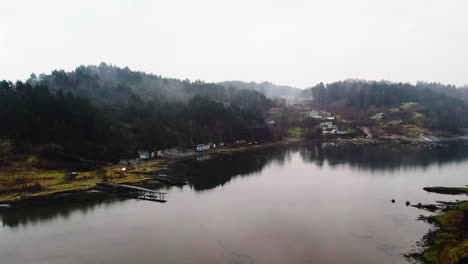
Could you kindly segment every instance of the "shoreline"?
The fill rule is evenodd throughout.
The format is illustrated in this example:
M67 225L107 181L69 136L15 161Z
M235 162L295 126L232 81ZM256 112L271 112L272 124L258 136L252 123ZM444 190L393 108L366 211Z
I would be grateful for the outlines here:
M420 251L416 253L410 253L404 256L409 260L414 260L419 263L434 264L462 264L468 262L468 200L457 201L454 202L437 201L437 204L419 205L413 205L413 207L431 212L437 211L436 215L426 216L421 216L417 219L430 224L435 228L429 230L420 241L422 247ZM425 187L424 190L428 192L434 192L447 195L460 195L464 194L468 195L468 188L460 187Z
M188 154L178 156L145 161L138 164L127 166L116 164L104 167L106 175L120 173L122 167L127 167L127 170L124 176L116 177L109 177L107 182L120 184L127 183L140 183L152 179L149 177L143 174L148 171L155 172L164 169L159 167L165 166L169 163L197 156L204 155L220 154L234 152L240 152L280 145L285 145L293 143L304 142L305 138L286 138L278 141L252 145L243 145L234 148L230 147L214 149L208 151L198 152L189 152ZM64 195L90 191L95 189L97 183L104 182L99 178L96 176L89 178L90 182L85 185L78 185L77 187L67 188L56 190L25 194L27 195L21 194L19 198L13 199L0 199L0 210L4 209L25 207L44 200L54 200L54 197L60 197ZM98 171L86 171L79 174L88 175L93 175ZM75 181L79 184L80 179Z
M152 179L147 176L148 172L156 173L160 170L165 170L160 167L167 167L169 163L188 158L204 155L208 155L247 151L274 146L303 142L308 142L323 143L328 142L358 144L409 144L422 143L415 140L404 143L394 139L356 138L343 139L335 138L324 138L310 139L303 137L288 137L281 140L272 142L267 142L260 144L248 144L232 147L226 147L197 152L187 149L181 154L159 159L150 160L132 165L125 165L115 164L104 166L100 173L104 174L99 176L99 170L80 172L80 176L76 179L69 182L61 182L44 189L38 192L25 192L18 191L8 195L0 196L0 209L7 207L13 207L26 201L29 201L53 198L53 196L62 195L69 193L85 192L94 189L97 183L104 182L119 184L139 183ZM40 172L45 178L49 174L56 174L56 177L63 177L64 171L48 171L44 170ZM123 167L128 168L124 175L120 172ZM34 183L33 179L30 183Z
M468 236L466 223L468 218L468 201L461 201L456 203L456 205L450 206L441 214L431 217L436 226L436 230L430 230L425 237L429 247L422 252L421 256L424 262L430 264L461 264L468 260Z
M369 138L316 138L294 137L288 137L277 141L258 144L246 144L238 146L213 149L206 151L198 152L188 149L182 149L182 152L174 154L165 158L144 161L133 165L128 165L114 164L105 166L101 169L89 171L80 172L77 178L67 182L63 178L66 171L60 170L39 170L32 167L30 169L33 175L39 171L38 176L43 177L56 177L55 183L35 192L30 192L23 190L6 192L0 198L0 209L10 206L14 206L22 201L46 198L69 193L83 192L93 190L97 183L104 182L119 184L124 184L139 183L152 179L147 176L148 172L155 173L166 168L160 167L167 167L169 163L188 158L204 155L220 154L234 152L240 152L280 145L302 142L307 142L324 143L328 142L358 144L371 144L378 145L382 144L423 145L424 143L416 140L403 142L399 140L386 138L385 139ZM35 183L36 179L30 179L29 185ZM128 168L126 172L122 173L122 167ZM29 173L27 167L23 173ZM60 177L60 181L56 179ZM432 142L425 142L430 144Z
M445 202L437 201L437 204L417 205L411 205L417 208L438 213L430 216L417 218L432 225L434 229L430 228L420 241L423 245L417 253L410 253L403 256L418 263L437 264L460 264L466 262L448 262L444 259L456 260L458 256L465 256L468 260L468 200L456 202ZM219 155L244 152L276 146L308 142L322 143L331 142L336 142L360 144L395 144L395 141L364 139L330 139L326 140L320 139L307 139L300 137L296 138L286 138L278 141L259 144L248 144L240 146L220 148L202 152L186 151L182 155L147 161L134 165L126 172L124 177L115 179L107 182L130 183L141 183L151 179L147 175L153 173L157 174L165 170L177 171L177 165L185 160L204 155ZM58 191L53 193L38 194L25 197L9 203L0 203L0 211L45 205L60 199L68 199L67 196L74 194L77 201L92 199L86 194L94 192L95 186L88 188ZM443 194L452 195L468 193L468 185L464 187L426 187L422 190ZM122 165L116 164L105 167L109 171L121 170ZM465 227L457 225L462 221L466 221ZM167 177L172 178L177 176L171 172ZM157 184L165 185L159 181Z

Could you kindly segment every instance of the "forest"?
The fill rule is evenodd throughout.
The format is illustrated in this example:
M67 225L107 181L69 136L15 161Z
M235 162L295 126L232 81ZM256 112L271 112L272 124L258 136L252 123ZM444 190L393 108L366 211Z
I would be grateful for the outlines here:
M158 149L176 146L191 146L195 144L211 142L231 142L238 139L250 140L265 135L257 133L251 126L255 123L264 122L260 110L264 107L270 107L272 102L263 97L258 100L266 100L266 105L255 103L255 97L244 101L248 104L252 104L252 108L213 100L205 96L195 95L185 101L162 99L156 97L144 98L130 91L124 104L107 103L70 92L75 88L60 89L53 93L45 82L32 83L0 81L0 121L2 125L0 131L0 138L9 138L15 140L17 151L28 153L32 152L53 159L115 161L123 157L133 157L138 149ZM243 96L252 96L253 91L241 92L232 99L240 104ZM189 86L194 89L207 88L199 83Z
M163 77L138 71L132 71L128 67L122 68L104 63L99 65L79 66L75 70L68 72L61 70L55 70L48 74L32 74L26 82L32 85L47 85L51 93L56 94L59 90L65 93L70 92L74 95L89 99L103 104L112 105L125 105L131 103L132 97L136 96L140 97L143 101L147 101L156 99L162 102L182 102L186 103L192 98L196 96L203 96L219 102L230 103L234 102L241 107L256 107L262 110L267 109L275 103L259 91L236 85L224 85L213 83L209 83L198 80L194 81Z
M327 107L329 111L333 111L344 116L348 119L363 125L381 124L388 122L395 121L418 125L430 129L436 129L453 132L468 125L468 103L462 98L451 96L449 94L463 93L463 89L438 84L420 83L414 85L407 83L398 83L355 80L346 80L325 85L321 83L302 92L303 95L313 95L314 103L317 107Z
M422 83L412 84L353 80L318 85L300 92L296 88L265 83L245 83L236 81L212 83L167 78L102 63L96 66L79 66L74 71L54 70L49 74L31 75L26 82L0 81L0 138L13 139L16 152L38 154L52 159L111 161L134 156L137 150L154 150L177 146L192 147L197 144L212 142L231 142L239 139L260 141L276 139L285 135L290 126L312 127L318 124L305 124L299 112L294 112L286 106L286 98L296 97L297 101L306 96L313 96L312 106L332 112L351 122L345 126L401 124L415 124L424 128L454 132L468 124L468 106L462 95L466 90L434 83ZM263 129L266 117L276 119L276 133ZM272 116L265 113L273 107L281 107L282 111ZM282 94L282 98L270 97Z

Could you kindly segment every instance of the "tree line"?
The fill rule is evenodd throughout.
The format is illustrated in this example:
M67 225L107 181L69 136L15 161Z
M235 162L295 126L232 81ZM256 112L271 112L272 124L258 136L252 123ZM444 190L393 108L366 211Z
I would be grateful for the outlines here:
M195 144L211 142L230 142L240 139L250 140L258 137L256 130L251 128L253 123L264 122L260 110L216 101L210 98L196 95L185 101L163 100L156 97L146 98L134 93L129 93L124 104L111 104L77 95L71 92L70 88L65 92L60 89L54 92L44 83L16 82L0 81L0 137L11 138L26 152L36 152L45 153L60 158L114 161L123 157L131 157L135 155L136 150L145 149L151 150L179 146L191 146Z
M122 68L115 66L102 63L99 65L79 66L75 70L68 72L61 70L55 70L48 74L31 74L31 77L26 81L32 85L47 85L52 93L56 93L60 90L65 93L70 92L76 95L98 101L107 104L117 105L128 104L133 95L137 95L144 101L151 100L156 98L161 101L182 102L186 103L192 98L196 96L203 96L219 102L238 104L238 106L260 110L265 110L273 106L274 102L263 94L255 90L232 85L228 86L214 83L208 83L198 80L194 81L171 78L165 78L158 75L150 74L138 71L132 71L128 67Z
M322 83L302 92L306 95L312 95L316 104L323 106L328 106L335 110L341 112L351 118L363 121L370 121L369 117L375 113L383 112L402 117L398 112L401 105L405 103L412 102L416 103L423 107L416 111L425 116L425 122L418 124L433 129L439 129L453 131L466 127L468 123L468 106L467 102L455 97L450 96L435 89L435 84L428 88L428 84L420 83L413 85L406 83L375 82L370 81L351 80L331 83L326 85ZM411 122L408 117L406 121Z

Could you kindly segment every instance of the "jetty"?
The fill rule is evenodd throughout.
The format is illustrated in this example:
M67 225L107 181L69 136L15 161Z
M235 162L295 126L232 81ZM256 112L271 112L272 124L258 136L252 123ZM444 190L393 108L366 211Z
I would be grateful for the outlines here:
M163 203L168 201L165 200L165 193L141 187L131 185L123 184L99 183L98 183L96 187L99 190L106 191L119 194L128 197L138 199L154 201L159 202Z

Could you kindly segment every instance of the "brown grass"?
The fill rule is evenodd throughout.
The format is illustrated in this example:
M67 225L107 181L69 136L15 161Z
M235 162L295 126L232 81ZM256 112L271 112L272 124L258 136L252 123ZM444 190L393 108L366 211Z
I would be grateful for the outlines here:
M126 166L127 171L122 173L122 165L115 165L107 166L98 170L81 172L73 179L68 179L64 170L51 170L39 169L35 166L41 161L36 157L32 156L24 156L11 163L6 166L0 167L0 203L4 203L11 202L26 198L50 195L62 192L71 191L79 191L93 188L97 183L105 181L111 183L129 183L140 182L149 179L147 176L138 173L145 172L153 172L158 170L157 166L170 160L164 159L153 160L131 166ZM239 151L270 146L274 145L291 143L300 141L300 138L290 138L278 142L256 145L247 145L231 148L225 148L213 149L207 153L213 153Z
M65 170L47 170L39 169L34 166L35 162L31 162L38 159L34 157L30 157L22 161L12 162L8 166L0 168L0 203L11 202L21 199L52 194L67 191L75 191L86 190L94 187L96 183L101 182L103 177L107 178L107 181L112 183L135 182L146 180L148 178L141 175L128 173L122 174L118 172L122 171L120 166L109 166L104 168L99 171L90 171L82 172L73 179L67 178Z

